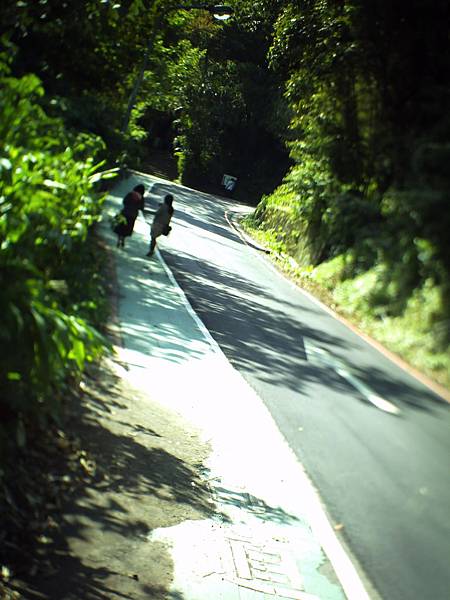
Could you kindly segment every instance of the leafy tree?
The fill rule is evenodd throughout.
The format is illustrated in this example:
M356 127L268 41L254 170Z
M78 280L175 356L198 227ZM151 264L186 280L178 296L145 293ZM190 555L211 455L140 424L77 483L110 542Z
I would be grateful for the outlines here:
M269 54L272 67L285 78L285 95L292 112L291 137L287 139L294 165L281 187L263 201L256 214L258 221L278 233L292 253L306 263L315 265L338 255L348 257L353 267L342 272L343 276L352 276L377 264L379 290L390 288L390 294L376 294L390 305L385 309L398 315L405 309L415 290L434 284L442 297L440 312L435 316L440 328L435 342L447 344L450 336L448 305L450 262L448 235L450 213L448 205L449 179L447 166L449 157L448 137L450 88L446 76L449 66L447 22L449 15L448 3L438 2L432 6L415 0L406 9L400 2L349 0L304 0L301 4L287 0L278 3L273 39Z

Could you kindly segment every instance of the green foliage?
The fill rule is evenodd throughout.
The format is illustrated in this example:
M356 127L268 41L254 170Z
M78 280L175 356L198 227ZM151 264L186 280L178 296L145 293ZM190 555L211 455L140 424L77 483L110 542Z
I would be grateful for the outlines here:
M183 182L198 185L219 184L225 171L239 177L238 190L245 188L255 194L254 202L262 190L271 190L287 169L287 154L280 133L280 125L286 128L289 120L277 76L267 69L265 54L270 42L270 21L263 19L263 14L274 19L273 10L267 2L253 3L237 0L232 3L235 9L235 17L229 22L219 24L204 10L166 11L166 16L156 34L150 59L132 118L130 133L135 139L140 138L150 149L161 142L157 137L158 121L166 115L173 121L173 127L165 134L179 157L180 175Z
M396 303L399 292L398 280L390 277L390 283L385 283L389 267L383 263L355 277L348 277L345 257L339 257L322 264L313 270L312 277L330 290L334 304L341 313L355 321L367 332L398 354L445 386L450 386L450 347L448 338L449 318L445 308L447 290L443 286L438 286L430 279L426 280L407 297L401 311L391 310Z
M57 418L63 385L69 375L82 371L85 363L98 354L104 345L103 339L83 317L89 317L95 303L79 293L85 279L81 260L90 228L100 217L102 201L93 191L99 165L94 164L94 155L101 147L99 140L85 134L75 137L66 135L61 120L49 117L39 104L44 92L38 79L32 75L16 78L6 75L1 78L0 91L0 272L2 328L0 334L0 410L1 418L0 443L5 443L7 431L16 430L19 446L25 443L26 430L33 424L43 423L48 416Z
M295 257L302 264L309 261L309 253L306 260L304 256L305 250L305 227L306 223L300 220L296 209L298 205L296 193L285 184L276 189L272 195L263 197L253 214L246 219L249 226L259 228L264 231L266 244L278 252L287 253Z
M220 182L223 172L230 172L239 177L239 189L247 188L256 201L259 193L273 189L287 169L287 154L280 129L286 129L289 119L287 104L283 98L280 77L267 69L265 55L270 43L270 33L279 2L232 0L234 19L218 24L205 9L179 10L177 2L125 0L116 3L89 0L80 7L51 0L44 2L15 2L7 0L0 28L15 45L14 64L18 73L35 72L44 83L51 99L47 113L62 117L69 128L96 133L107 142L106 158L113 160L125 152L128 166L144 168L146 156L155 148L169 148L174 137L183 141L182 179L191 183ZM147 66L126 137L120 134L121 122L149 40L153 40ZM159 130L161 119L175 120L175 112L180 106L184 110L178 126L167 129L161 137Z
M320 264L311 271L311 278L318 282L321 285L331 291L333 291L337 285L351 277L351 266L349 274L349 266L350 258L346 254L342 254Z

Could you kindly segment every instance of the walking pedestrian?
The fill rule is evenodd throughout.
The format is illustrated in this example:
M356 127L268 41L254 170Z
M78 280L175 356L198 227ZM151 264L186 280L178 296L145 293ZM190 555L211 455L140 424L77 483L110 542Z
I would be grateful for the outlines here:
M174 212L173 205L173 197L171 194L167 194L164 198L164 202L159 207L155 214L151 228L151 237L149 250L146 256L152 256L155 250L157 238L161 235L168 235L171 229L170 222Z
M123 200L123 207L119 215L116 216L117 224L115 225L113 231L118 235L117 246L123 248L124 246L125 237L131 236L133 232L135 222L140 209L144 216L144 200L145 188L143 184L138 184L133 189L133 190L127 193Z

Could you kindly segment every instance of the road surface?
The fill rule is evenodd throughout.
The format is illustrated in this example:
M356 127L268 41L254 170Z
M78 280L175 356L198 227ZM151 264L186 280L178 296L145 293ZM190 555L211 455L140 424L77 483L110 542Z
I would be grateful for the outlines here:
M268 408L282 433L317 487L332 520L383 598L387 600L409 600L413 598L449 600L450 591L450 405L396 365L278 273L259 253L250 247L229 227L225 213L237 209L235 203L167 184L157 184L153 191L162 196L170 190L175 194L175 216L170 240L160 244L164 257L197 313L229 359L256 391Z

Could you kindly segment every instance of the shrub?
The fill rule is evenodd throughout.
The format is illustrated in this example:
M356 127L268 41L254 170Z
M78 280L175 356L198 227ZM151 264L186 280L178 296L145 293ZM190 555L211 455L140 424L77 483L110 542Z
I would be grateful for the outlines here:
M7 443L24 445L26 432L33 424L42 423L49 417L57 418L62 386L69 376L81 371L85 363L99 353L104 343L100 335L83 317L86 307L71 305L71 295L78 280L83 280L83 272L70 273L91 227L100 218L102 201L93 191L97 168L92 157L101 145L98 139L88 135L71 136L66 133L60 120L49 117L40 105L43 89L37 77L28 75L18 79L10 76L3 60L0 73L0 161L0 309L3 324L0 333L0 443L4 450Z

